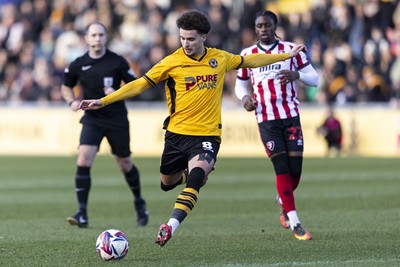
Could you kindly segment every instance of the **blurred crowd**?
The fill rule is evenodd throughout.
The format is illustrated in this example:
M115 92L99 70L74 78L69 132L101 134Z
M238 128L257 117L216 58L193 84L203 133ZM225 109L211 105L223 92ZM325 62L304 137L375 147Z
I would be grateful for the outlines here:
M51 103L63 103L60 88L63 78L63 71L67 64L86 51L83 38L86 25L94 21L100 21L108 28L109 49L124 56L130 63L137 76L141 76L162 58L180 47L179 34L175 22L177 17L187 9L195 8L207 13L213 26L206 43L207 46L221 48L234 53L239 53L243 48L256 43L254 31L254 16L257 11L268 8L279 16L277 35L285 40L306 44L310 60L321 76L321 85L317 88L309 87L299 84L299 97L301 101L313 103L334 103L341 105L349 103L376 102L399 103L400 95L400 5L398 0L300 0L296 1L240 0L0 0L0 101L5 104L14 104L30 102ZM228 105L240 105L234 95L235 72L231 72L226 79L224 102ZM163 83L154 88L146 91L132 101L159 101L164 99ZM296 8L289 7L290 3L296 3Z

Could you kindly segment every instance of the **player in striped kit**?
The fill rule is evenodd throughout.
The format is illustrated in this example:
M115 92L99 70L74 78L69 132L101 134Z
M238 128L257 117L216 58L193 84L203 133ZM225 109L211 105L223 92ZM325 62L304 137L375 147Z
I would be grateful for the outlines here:
M293 192L299 184L301 176L303 159L303 140L296 88L296 80L311 86L319 86L319 76L308 60L304 50L295 57L257 68L243 68L238 70L235 89L236 96L242 101L243 107L248 111L254 110L263 144L268 155L272 162L276 176L276 185L278 193L276 202L280 210L280 222L284 228L291 228L295 237L300 240L309 240L313 238L307 230L303 228L297 214ZM253 54L278 54L288 52L295 44L280 40L276 33L278 18L273 12L267 10L256 13L255 30L258 39L258 43L243 50L241 56ZM253 96L248 93L248 80L252 80Z

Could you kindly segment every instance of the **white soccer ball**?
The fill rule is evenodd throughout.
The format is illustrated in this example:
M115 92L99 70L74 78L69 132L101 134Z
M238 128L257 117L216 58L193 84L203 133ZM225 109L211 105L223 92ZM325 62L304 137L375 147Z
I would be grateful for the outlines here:
M121 231L114 229L106 230L99 235L96 242L96 250L100 257L105 260L119 260L123 259L126 255L128 251L129 247L129 243L127 238L125 234Z

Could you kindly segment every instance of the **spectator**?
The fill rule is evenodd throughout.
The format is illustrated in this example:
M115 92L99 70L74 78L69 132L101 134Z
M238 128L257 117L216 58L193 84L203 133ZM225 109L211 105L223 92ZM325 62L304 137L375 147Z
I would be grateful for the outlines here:
M360 82L360 89L365 94L367 102L385 102L389 100L388 88L383 76L375 70L375 68L369 65L368 65L363 68L362 73L362 79Z
M328 114L327 118L324 121L321 126L317 128L317 132L322 136L323 136L326 142L327 146L327 150L326 155L329 156L340 156L341 151L342 147L342 129L340 121L336 118L334 112L333 107L329 107Z
M18 76L18 68L16 64L14 63L9 63L5 66L4 73L4 79L1 81L0 86L0 99L5 100L11 100L11 101L19 99L18 95L21 88L21 87L15 85L19 81Z
M8 52L10 60L16 61L19 54L23 45L24 24L17 20L17 11L16 7L12 4L7 4L2 6L0 12L1 16L0 33L0 48L6 48Z
M329 0L308 1L301 12L293 10L285 10L274 1L248 0L236 1L208 0L137 0L133 1L125 0L11 0L0 2L0 49L6 50L7 60L0 68L0 84L5 88L4 76L6 65L15 64L18 73L37 57L44 56L50 61L51 72L58 76L67 62L82 51L73 54L71 47L66 50L68 57L59 52L59 41L65 40L71 44L64 34L71 32L83 33L86 25L94 21L100 21L109 28L108 34L111 48L127 58L132 67L138 69L138 64L146 60L150 50L153 46L164 49L165 55L179 48L179 35L176 30L175 19L184 11L190 8L196 8L209 14L213 27L206 45L220 47L233 53L238 53L245 47L254 42L252 14L257 10L273 7L282 23L277 29L276 33L284 39L291 41L298 37L302 37L309 50L311 61L324 80L320 88L304 88L300 95L303 102L314 102L323 104L334 101L339 104L366 101L371 101L361 92L348 86L347 74L350 70L360 76L364 66L371 65L383 77L387 87L387 98L396 100L399 96L398 48L400 41L400 2L372 0L363 2L352 0ZM233 95L233 78L228 74L224 92L227 96ZM0 101L13 101L8 97L4 94L0 97ZM74 40L73 46L80 47L81 41ZM350 93L351 97L345 96L344 91ZM239 105L235 98L232 104ZM33 47L33 55L28 56ZM61 82L58 78L54 82Z

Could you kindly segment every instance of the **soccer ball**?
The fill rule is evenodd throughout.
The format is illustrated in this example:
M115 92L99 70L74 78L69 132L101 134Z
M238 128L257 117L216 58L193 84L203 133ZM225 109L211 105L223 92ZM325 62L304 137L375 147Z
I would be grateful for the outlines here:
M126 255L128 251L129 247L129 243L127 238L125 234L121 231L114 229L109 229L102 232L98 237L96 243L96 250L100 257L105 260L119 260L123 259Z

